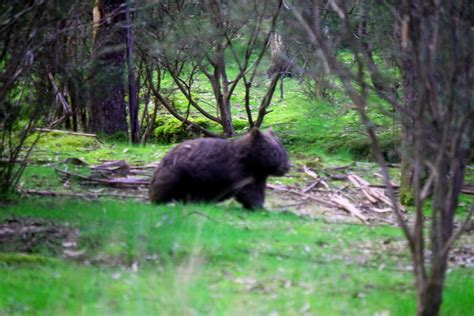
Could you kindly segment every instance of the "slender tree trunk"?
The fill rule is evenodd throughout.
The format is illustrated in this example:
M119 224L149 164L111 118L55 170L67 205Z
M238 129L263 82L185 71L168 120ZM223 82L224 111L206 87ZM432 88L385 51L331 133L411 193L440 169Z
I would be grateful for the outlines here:
M263 123L265 117L270 111L267 110L270 105L271 101L279 80L283 77L282 73L276 73L273 78L267 90L266 94L263 98L260 105L257 119L255 123L256 128L257 127L261 127Z
M134 41L132 25L130 14L130 10L131 0L128 0L126 7L127 33L127 54L128 76L129 104L130 126L130 134L132 143L136 144L140 142L139 132L138 111L139 111L138 104L138 92L136 78L135 79L134 62L133 41Z
M414 155L414 145L413 134L414 124L411 118L406 115L401 115L402 122L401 127L401 150L400 154L401 158L400 199L401 203L408 205L413 203L414 199L413 183L414 167L414 163L412 158ZM415 69L414 70L413 62L408 52L404 52L402 56L401 64L403 99L403 108L407 111L412 112L416 107L416 103L418 98Z
M250 128L254 127L255 123L254 123L251 109L250 102L250 91L252 84L250 81L246 81L248 80L244 77L245 97L244 96L245 102L245 108Z
M90 131L98 133L113 134L119 132L127 133L128 129L126 117L124 80L125 78L125 47L126 31L122 24L126 19L124 11L125 0L102 0L98 3L100 15L100 23L97 27L95 36L94 49L94 62L93 77L91 89L91 96L89 108L90 114Z
M276 73L282 73L287 70L288 66L287 58L285 48L283 37L279 32L273 32L270 37L269 44L271 51L270 60L271 64L268 70L267 69L267 73L270 77Z

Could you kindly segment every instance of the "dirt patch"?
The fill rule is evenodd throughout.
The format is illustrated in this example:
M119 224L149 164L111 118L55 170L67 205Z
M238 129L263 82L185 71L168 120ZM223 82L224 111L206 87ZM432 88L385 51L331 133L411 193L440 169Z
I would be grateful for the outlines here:
M67 257L74 253L80 233L79 229L63 223L61 224L48 220L33 218L10 218L0 223L0 251L5 252L16 252L31 253L43 250L57 255L61 254Z
M411 260L406 240L397 240L389 238L379 240L373 240L362 243L353 244L350 248L353 251L352 258L357 258L363 263L375 263L378 268L383 269L387 263L387 258L391 261L389 265L394 265L396 269L408 271L412 270ZM454 245L452 249L449 253L448 262L450 268L460 268L458 267L470 268L474 268L474 250L473 237L471 233L467 233L460 238ZM431 253L427 248L426 253L426 263L431 262Z
M395 215L387 205L378 201L369 201L360 189L346 182L325 180L326 188L318 185L307 190L311 183L311 179L302 177L301 182L289 185L276 182L267 190L267 195L266 208L273 210L283 210L292 212L298 215L312 217L322 218L326 221L332 223L354 223L374 225L388 224L389 225L397 226L397 220ZM334 204L333 199L335 195L342 197L359 211L366 221L362 222L359 217ZM409 212L403 214L408 220L412 216Z

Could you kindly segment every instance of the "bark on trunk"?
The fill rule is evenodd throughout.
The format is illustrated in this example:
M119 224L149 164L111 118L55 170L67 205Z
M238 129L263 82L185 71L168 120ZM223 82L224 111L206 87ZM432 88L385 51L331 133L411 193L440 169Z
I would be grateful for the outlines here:
M270 77L277 73L284 73L289 72L288 65L288 59L285 48L283 36L277 32L273 32L270 38L269 45L271 49L271 63L267 73Z
M138 144L140 142L139 131L139 127L138 114L139 110L138 105L138 91L134 67L134 51L133 53L134 44L133 31L131 23L130 10L130 3L127 3L126 8L127 32L127 54L128 76L129 107L130 123L130 129L131 139L132 143Z
M412 157L415 149L414 147L413 134L414 124L413 120L406 115L401 115L401 150L400 154L401 160L400 199L401 203L407 205L411 205L414 201L413 182L414 166ZM416 83L415 72L410 56L402 56L401 66L403 95L403 108L407 111L411 112L415 109L418 96Z
M99 9L101 16L100 24L97 28L97 32L94 44L94 54L95 62L92 81L90 105L90 131L97 133L104 133L109 135L119 132L127 133L128 128L126 117L124 78L125 80L125 44L126 30L118 24L125 22L125 16L122 5L124 4L124 0L105 0L99 2Z

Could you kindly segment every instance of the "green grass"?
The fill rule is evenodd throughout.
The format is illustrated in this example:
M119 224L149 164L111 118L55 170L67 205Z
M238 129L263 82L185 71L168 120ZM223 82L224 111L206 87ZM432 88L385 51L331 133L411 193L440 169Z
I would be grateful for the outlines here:
M250 212L231 206L192 205L160 206L128 201L121 202L113 201L88 202L66 199L31 199L0 208L0 220L13 217L39 217L66 223L81 230L78 248L85 253L80 259L68 261L56 256L54 260L47 251L29 255L3 254L0 258L0 314L17 314L24 313L68 315L83 314L91 315L108 314L204 314L229 315L246 314L267 315L273 312L285 315L306 313L325 315L343 315L356 310L358 315L368 315L387 310L393 315L413 315L415 307L411 273L399 269L410 264L405 251L395 256L379 251L367 255L361 245L378 244L385 239L394 242L402 240L399 229L387 226L369 227L358 225L327 224L321 221L302 218L288 213ZM449 274L443 311L447 315L464 315L474 307L474 280L471 270L454 270Z
M388 312L392 315L415 315L415 297L409 257L400 231L397 227L329 224L320 219L310 219L283 212L246 212L234 203L223 205L192 205L156 206L141 202L101 200L95 202L69 199L23 198L0 206L0 219L28 217L47 219L81 229L77 249L82 254L72 259L63 259L61 242L54 251L45 246L36 248L30 253L0 252L0 314L78 315L144 315L149 314L172 315L303 315L373 315ZM370 144L348 99L338 91L333 92L331 101L308 99L298 79L285 79L285 97L281 100L276 92L263 128L271 127L276 130L289 150L293 165L306 165L313 169L350 164L356 159L370 160ZM131 145L122 140L76 136L56 132L43 135L31 158L40 164L29 164L20 185L26 189L82 192L85 188L72 180L69 187L64 186L52 167L66 168L77 173L88 173L87 168L61 163L67 158L79 158L90 164L98 164L105 160L123 159L132 164L145 164L158 161L172 145L151 144L146 146ZM442 315L469 315L474 309L474 273L472 269L451 269L447 278ZM393 148L391 118L380 115L379 100L371 95L369 113L377 127L384 149ZM197 77L194 95L207 110L212 110L213 99L207 81ZM232 98L234 119L241 125L238 132L242 132L245 118L242 86ZM256 79L252 105L257 108L269 79L263 74ZM177 93L171 99L181 111L187 110L187 101ZM460 209L463 214L473 197L462 196ZM301 181L299 177L276 179L289 184ZM171 88L171 82L167 76L164 89ZM398 169L389 169L393 176L397 177ZM371 174L365 177L371 181L378 181Z

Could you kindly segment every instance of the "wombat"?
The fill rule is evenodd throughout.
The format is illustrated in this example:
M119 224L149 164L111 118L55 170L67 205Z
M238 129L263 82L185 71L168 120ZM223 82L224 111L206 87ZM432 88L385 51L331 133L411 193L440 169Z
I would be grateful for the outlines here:
M280 141L271 130L264 131L254 128L249 133L238 139L228 140L213 138L200 138L183 142L166 154L156 169L149 188L150 200L155 203L164 203L172 201L193 202L217 202L233 197L247 209L263 208L265 197L265 189L268 176L281 176L289 171L290 165L287 152Z

